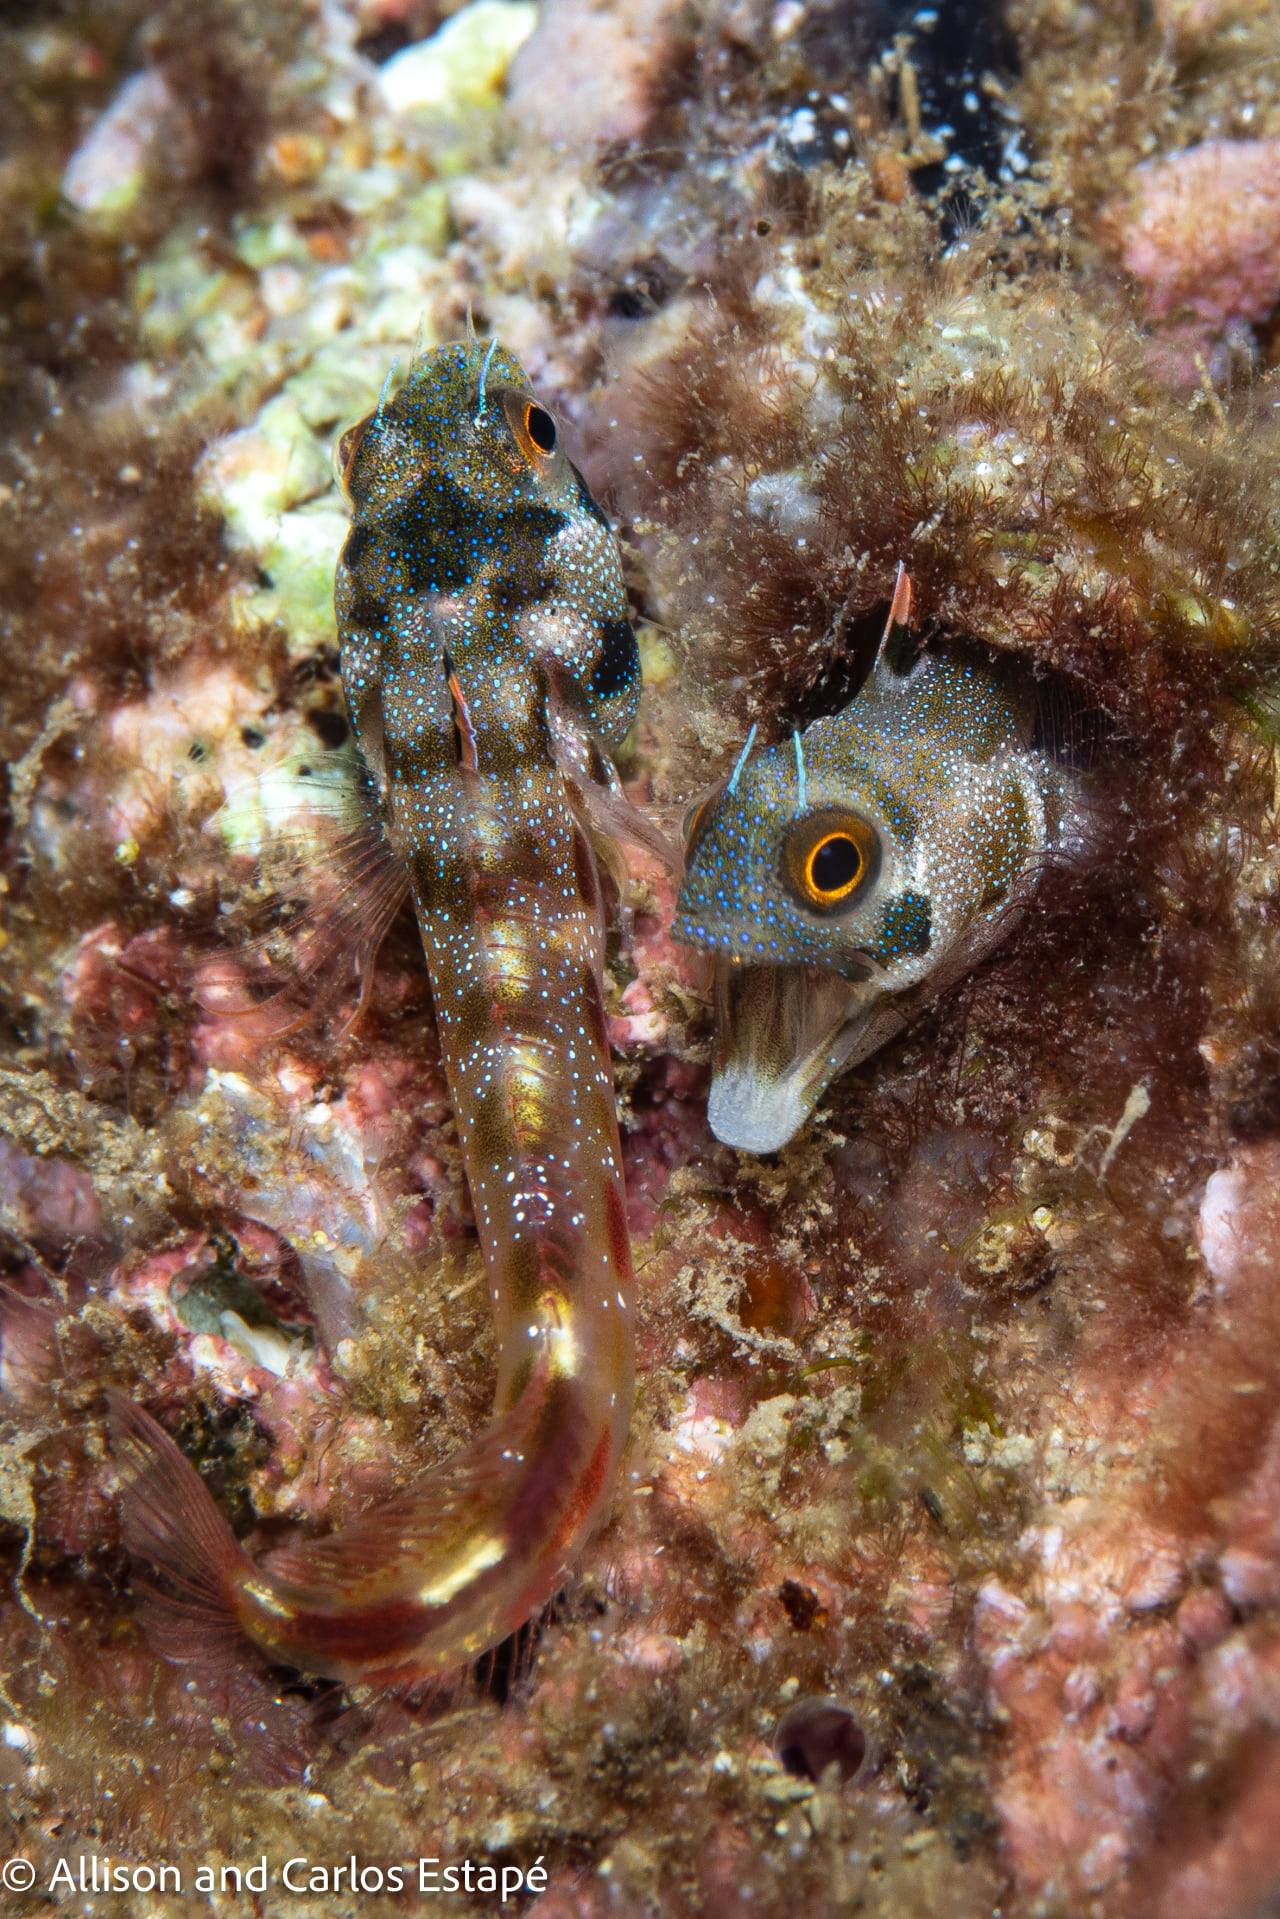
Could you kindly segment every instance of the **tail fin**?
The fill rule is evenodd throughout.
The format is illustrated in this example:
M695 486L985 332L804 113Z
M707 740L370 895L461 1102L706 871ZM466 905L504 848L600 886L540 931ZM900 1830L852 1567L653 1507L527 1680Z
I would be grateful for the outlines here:
M139 1597L147 1636L161 1658L187 1669L185 1716L178 1715L193 1739L208 1740L211 1722L230 1727L230 1752L249 1777L268 1786L299 1783L315 1746L315 1707L280 1692L277 1683L246 1643L235 1602L237 1579L249 1563L200 1478L156 1421L116 1391L107 1395L112 1452L121 1486L125 1542L130 1554L148 1563L163 1584L144 1583Z
M204 1660L216 1648L239 1639L241 1631L236 1604L237 1581L250 1564L226 1520L193 1467L157 1422L147 1413L114 1390L108 1396L109 1426L113 1455L121 1487L124 1539L129 1555L150 1565L169 1589L149 1592L149 1623L165 1657L183 1662Z
M126 1544L159 1578L146 1594L149 1633L162 1655L226 1682L248 1639L269 1662L341 1681L414 1688L492 1648L547 1603L595 1522L612 1483L619 1440L617 1405L600 1404L578 1378L559 1376L549 1362L536 1367L520 1398L468 1447L330 1535L274 1551L269 1568L253 1566L193 1469L154 1420L117 1394L110 1399L112 1443L122 1487Z

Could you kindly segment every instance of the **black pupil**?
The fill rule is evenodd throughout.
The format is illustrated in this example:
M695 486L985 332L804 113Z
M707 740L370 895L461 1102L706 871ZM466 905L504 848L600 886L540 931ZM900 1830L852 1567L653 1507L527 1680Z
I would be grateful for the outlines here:
M526 418L526 429L532 443L541 451L548 454L554 451L556 443L556 425L550 414L540 407L534 405L529 408Z
M822 893L839 892L856 880L862 863L859 849L852 839L843 835L836 835L825 840L816 851L812 859L811 876L815 889Z

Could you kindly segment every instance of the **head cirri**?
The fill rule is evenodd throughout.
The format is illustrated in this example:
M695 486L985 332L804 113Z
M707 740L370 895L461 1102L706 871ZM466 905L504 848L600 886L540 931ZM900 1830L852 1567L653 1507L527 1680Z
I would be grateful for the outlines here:
M979 961L1009 930L1042 862L1074 829L1068 778L1032 741L1032 711L990 666L962 651L915 655L892 630L864 687L848 708L761 752L745 755L726 784L691 820L688 870L677 906L675 937L716 957L717 1031L709 1117L718 1138L745 1151L776 1151L798 1132L833 1079L887 1042L919 1008Z

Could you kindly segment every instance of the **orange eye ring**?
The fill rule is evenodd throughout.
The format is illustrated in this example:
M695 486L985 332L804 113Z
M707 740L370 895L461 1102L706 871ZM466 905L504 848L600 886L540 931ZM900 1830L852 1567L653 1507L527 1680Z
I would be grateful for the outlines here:
M553 418L544 408L531 401L525 406L522 423L525 438L546 458L555 452L557 442L557 428Z
M850 835L833 832L827 834L812 847L805 861L806 888L815 899L826 905L843 900L854 890L862 876L865 864L862 850Z
M881 862L881 843L875 827L859 814L829 807L795 822L787 836L784 852L784 876L797 902L820 914L847 909L864 893L878 875Z
M531 464L543 466L555 455L558 444L558 430L553 416L535 400L520 392L510 392L503 395L503 405L514 436L522 453Z

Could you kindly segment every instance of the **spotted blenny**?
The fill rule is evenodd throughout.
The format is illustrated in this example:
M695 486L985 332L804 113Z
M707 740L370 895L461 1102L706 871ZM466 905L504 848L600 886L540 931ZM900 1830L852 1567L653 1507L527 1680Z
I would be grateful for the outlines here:
M494 342L440 346L415 358L402 385L341 439L336 462L353 518L336 573L336 606L345 693L387 845L405 870L422 935L442 1052L484 1259L496 1333L497 1379L493 1420L470 1445L334 1534L274 1555L269 1572L252 1564L192 1469L147 1414L117 1405L114 1440L131 1545L212 1617L233 1623L275 1662L347 1681L414 1684L482 1654L545 1606L606 1510L633 1402L633 1287L613 1086L602 999L604 919L600 856L616 860L619 837L650 837L622 793L611 760L636 714L641 674L614 535L517 361Z
M1075 775L1036 739L1035 701L994 665L959 647L916 648L908 631L912 591L900 572L883 644L862 690L843 710L753 755L754 734L727 781L704 800L689 822L688 870L679 896L674 936L715 956L717 1025L708 1118L719 1139L746 1152L774 1152L796 1135L835 1076L869 1056L1000 942L1017 920L1046 861L1080 845L1084 818Z

